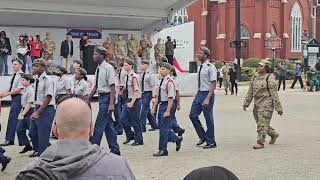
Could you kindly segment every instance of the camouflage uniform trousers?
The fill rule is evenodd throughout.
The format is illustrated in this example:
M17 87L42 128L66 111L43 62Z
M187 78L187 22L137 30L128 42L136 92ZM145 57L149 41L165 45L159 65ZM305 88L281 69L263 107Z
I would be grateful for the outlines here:
M228 89L231 91L230 82L230 78L226 77L228 78L224 77L223 78L223 83L225 90L229 90Z
M269 135L271 137L273 137L277 135L277 132L270 126L270 122L272 118L273 112L273 111L263 109L256 106L254 106L253 111L254 118L257 124L257 132L258 134L257 139L257 143L262 144L264 144L266 137L266 135Z

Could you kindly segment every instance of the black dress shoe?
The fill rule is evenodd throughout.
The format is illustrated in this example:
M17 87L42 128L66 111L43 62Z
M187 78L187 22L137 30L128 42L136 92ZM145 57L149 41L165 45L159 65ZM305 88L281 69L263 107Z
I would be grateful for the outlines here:
M165 151L161 150L156 153L152 155L155 157L166 156L168 156L168 151Z
M4 154L6 151L5 149L1 148L1 145L0 148L0 153Z
M14 145L14 142L9 142L11 141L6 140L4 143L0 144L2 146L9 146Z
M30 155L28 156L31 157L38 157L39 155L39 153L35 151Z
M143 142L134 142L134 143L130 145L135 146L145 145L144 144Z
M176 151L178 152L180 150L182 141L183 141L183 137L180 136L178 141L176 141Z
M155 131L159 128L152 128L147 131Z
M182 129L178 134L178 136L182 136L185 132L185 129Z
M11 159L12 158L6 157L5 161L0 163L3 165L2 166L1 172L2 171L4 171L9 163L10 163Z
M124 133L122 132L117 132L116 134L118 135L122 135Z
M134 137L133 137L129 139L125 139L127 140L123 142L123 144L127 144L131 141L134 140Z
M26 145L28 146L25 146L23 150L20 152L18 153L23 154L29 151L33 150L33 149L30 145Z
M201 139L202 140L198 140L200 141L195 145L199 146L205 143L205 140Z
M203 149L207 149L216 148L217 147L216 144L206 144L203 148Z

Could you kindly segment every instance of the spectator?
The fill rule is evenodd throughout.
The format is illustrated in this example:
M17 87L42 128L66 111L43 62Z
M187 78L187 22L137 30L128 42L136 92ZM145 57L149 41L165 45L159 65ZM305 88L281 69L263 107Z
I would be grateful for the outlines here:
M296 83L296 82L298 79L302 90L304 88L303 83L301 76L302 74L302 70L301 61L297 61L296 64L294 71L294 73L295 77L292 86L291 84L291 89L294 89L294 87Z
M18 58L22 60L23 62L22 71L25 72L26 72L27 60L27 54L29 50L28 45L28 43L26 39L25 39L23 34L22 34L19 36L19 40L18 40L16 45ZM31 72L31 71L32 70L28 71Z
M113 60L114 48L114 47L111 37L107 36L106 40L103 44L102 47L106 48L107 50L107 62L109 62Z
M208 167L197 169L193 171L184 178L184 180L238 180L238 179L233 173L226 169L222 167L216 166L212 166L214 167Z
M237 76L237 64L235 63L232 65L231 66L229 74L230 72L231 91L231 95L235 95L234 94L237 96L238 91Z
M56 118L56 125L53 129L59 140L46 149L41 156L28 166L26 171L21 172L15 180L27 179L32 175L36 179L49 179L47 178L39 177L40 174L35 174L36 171L44 171L48 174L54 175L58 180L103 180L107 179L112 180L134 180L136 179L126 161L126 160L119 156L105 152L98 145L92 145L88 140L91 135L93 129L91 115L91 108L86 99L72 98L65 97L58 103ZM68 108L72 106L74 108Z
M175 38L173 42L172 41L170 36L167 36L167 42L165 44L165 54L167 58L169 63L172 65L173 65L174 51L174 50L176 47L176 43Z
M83 60L83 66L86 71L87 71L88 75L90 75L94 74L96 69L97 65L98 64L94 63L93 58L94 48L96 44L94 42L90 41L87 35L83 35L83 39L81 40L80 41L80 48L82 51L83 57L82 62Z
M71 64L72 64L73 48L73 43L72 36L68 34L67 33L66 40L61 43L60 55L61 57L61 63L62 67L66 68L68 72L70 72Z
M279 76L278 91L280 90L281 84L282 82L283 86L283 91L285 91L286 83L286 74L287 66L286 61L284 58L283 61L278 64Z
M9 55L11 55L11 46L9 38L6 37L6 35L5 31L1 31L0 34L0 75L8 75L8 65L7 60Z
M42 54L41 56L42 50L43 48L41 43L37 38L36 36L32 36L32 38L33 39L29 40L29 44L31 49L30 54L32 61L33 63L35 59L41 58Z

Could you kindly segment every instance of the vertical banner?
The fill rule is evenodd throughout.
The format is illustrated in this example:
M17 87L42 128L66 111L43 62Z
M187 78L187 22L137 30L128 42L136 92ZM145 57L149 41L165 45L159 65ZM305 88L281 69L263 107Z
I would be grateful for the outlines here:
M157 39L160 38L162 39L164 44L167 40L167 36L171 36L173 42L174 38L176 40L176 44L177 46L174 52L175 63L174 64L175 68L179 71L189 71L189 62L194 60L194 22L189 22L187 23L167 28L162 30L151 37L151 40L154 46L157 43ZM152 50L151 55L153 55L154 51Z

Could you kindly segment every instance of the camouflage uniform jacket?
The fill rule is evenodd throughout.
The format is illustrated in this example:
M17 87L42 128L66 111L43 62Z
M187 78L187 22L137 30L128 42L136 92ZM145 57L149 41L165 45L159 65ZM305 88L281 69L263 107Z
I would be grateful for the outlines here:
M54 41L52 39L46 38L42 41L42 42L44 50L44 54L48 54L46 55L51 56L54 54L56 47L54 46L56 46Z

